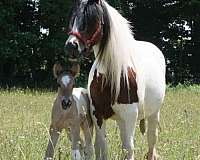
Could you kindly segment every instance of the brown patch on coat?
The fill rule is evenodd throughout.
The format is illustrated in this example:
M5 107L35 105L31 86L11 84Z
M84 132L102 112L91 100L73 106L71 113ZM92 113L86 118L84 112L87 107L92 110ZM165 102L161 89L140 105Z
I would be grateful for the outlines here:
M123 76L121 76L120 85L120 92L118 98L118 103L121 104L131 104L135 102L136 102L140 101L138 100L137 89L136 77L136 73L134 72L132 68L128 68L128 76L129 86L129 90L126 82L126 79L123 78Z
M120 85L120 90L119 95L116 101L115 100L115 94L114 92L111 96L111 85L108 83L110 82L106 83L105 84L104 75L100 73L99 72L97 77L97 70L95 70L93 79L90 85L90 92L92 100L92 104L94 105L95 109L94 113L93 113L97 119L97 123L101 128L102 122L103 124L103 119L107 119L114 115L114 112L111 106L115 104L117 100L118 105L119 104L131 104L134 102L138 102L137 87L136 79L136 75L132 68L128 68L128 76L129 86L129 91L126 82L126 78L125 80L123 76L121 76Z

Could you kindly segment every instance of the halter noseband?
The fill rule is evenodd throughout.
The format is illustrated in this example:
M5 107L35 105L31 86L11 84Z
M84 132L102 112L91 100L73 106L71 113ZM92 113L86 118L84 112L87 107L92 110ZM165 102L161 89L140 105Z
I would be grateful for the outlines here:
M82 42L86 45L86 48L89 48L95 45L99 39L102 35L102 29L101 31L102 27L102 24L100 23L98 23L98 25L96 29L96 30L93 35L89 38L88 39L82 36L80 32L76 32L72 31L69 32L69 35L72 35L76 37Z

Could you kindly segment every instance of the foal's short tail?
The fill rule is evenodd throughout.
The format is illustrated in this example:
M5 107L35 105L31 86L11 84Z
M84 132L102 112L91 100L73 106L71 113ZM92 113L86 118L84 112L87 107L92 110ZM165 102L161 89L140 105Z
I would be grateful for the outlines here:
M142 134L143 136L145 134L146 128L145 123L145 119L144 119L140 120L139 128L140 126L140 131Z

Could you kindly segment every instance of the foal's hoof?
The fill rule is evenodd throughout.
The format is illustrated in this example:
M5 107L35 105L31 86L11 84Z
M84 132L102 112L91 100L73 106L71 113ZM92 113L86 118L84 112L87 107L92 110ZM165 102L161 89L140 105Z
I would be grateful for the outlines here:
M149 152L145 154L145 159L150 160L158 160L158 157L156 153L151 153Z
M53 160L53 158L51 157L45 157L44 160Z

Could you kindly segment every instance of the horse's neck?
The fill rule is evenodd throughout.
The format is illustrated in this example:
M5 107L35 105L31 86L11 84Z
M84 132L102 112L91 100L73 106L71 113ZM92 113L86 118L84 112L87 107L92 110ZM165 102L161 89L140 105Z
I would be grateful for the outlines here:
M109 67L111 65L117 64L114 67L113 65L114 69L118 69L115 67L121 67L126 66L126 64L130 65L133 63L132 60L132 56L134 51L133 46L136 41L135 40L132 33L131 28L128 21L114 8L104 1L106 7L108 11L110 22L110 33L107 46L106 47L103 54L104 60L105 63L107 63L109 69L113 69ZM95 58L97 56L99 49L99 44L94 47ZM104 63L103 67L105 67L105 65ZM122 68L121 68L122 70L124 69Z

